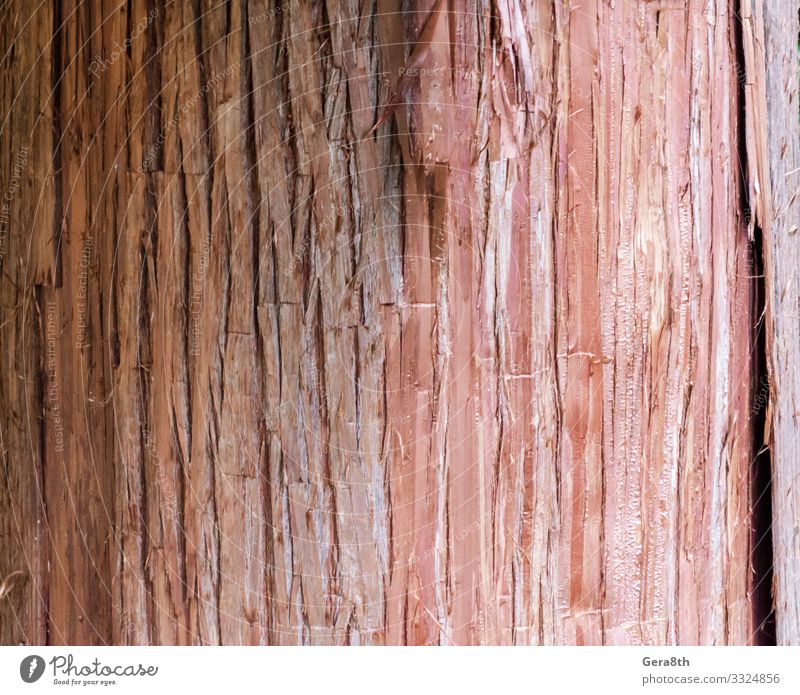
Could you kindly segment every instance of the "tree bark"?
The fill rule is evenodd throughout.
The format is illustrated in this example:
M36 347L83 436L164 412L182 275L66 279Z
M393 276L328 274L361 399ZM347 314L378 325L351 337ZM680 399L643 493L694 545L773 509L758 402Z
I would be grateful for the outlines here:
M773 499L776 624L778 643L800 645L800 536L797 531L800 514L800 487L796 484L800 473L797 453L800 429L796 404L800 393L800 368L797 351L800 340L800 290L797 286L797 269L800 262L800 247L797 236L800 219L800 117L798 56L796 43L800 30L797 7L786 1L764 3L765 49L769 57L766 70L766 102L768 110L770 179L774 213L765 248L767 256L766 279L770 292L768 296L768 325L772 398L771 437L767 434L766 441L772 443L774 478L772 492Z
M684 3L523 0L249 0L180 2L64 0L35 7L9 0L0 12L2 52L0 186L7 198L0 283L0 532L0 644L751 644L769 640L771 564L775 563L777 635L781 643L799 643L796 430L798 288L793 281L797 211L797 19L786 1L751 8L748 0ZM764 436L772 451L774 555L760 532Z

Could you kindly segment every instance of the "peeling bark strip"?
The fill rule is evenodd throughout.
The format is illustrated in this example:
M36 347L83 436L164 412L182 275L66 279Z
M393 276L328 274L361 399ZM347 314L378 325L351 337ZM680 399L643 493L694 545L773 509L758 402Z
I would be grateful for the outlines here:
M747 644L768 639L762 619L773 610L753 510L761 480L751 467L763 442L772 443L776 636L781 643L800 643L796 398L800 397L800 372L793 362L800 298L795 282L798 155L796 13L788 2L692 1L682 3L527 0L198 0L194 2L64 0L35 7L9 0L0 11L0 191L7 192L0 222L0 543L0 643L105 644ZM762 293L766 293L770 381L764 387L758 365Z
M800 240L797 233L800 222L800 110L797 41L800 34L797 5L785 0L777 0L763 5L765 48L769 57L766 66L766 109L768 113L769 166L774 215L765 243L765 282L767 289L767 313L771 398L771 432L764 432L764 444L772 444L773 481L772 486L776 627L778 644L800 645L800 535L797 528L800 515L800 459L797 452L800 439L800 423L797 405L800 388L800 364L797 359L797 347L800 342L800 288L797 283L797 268L800 261Z

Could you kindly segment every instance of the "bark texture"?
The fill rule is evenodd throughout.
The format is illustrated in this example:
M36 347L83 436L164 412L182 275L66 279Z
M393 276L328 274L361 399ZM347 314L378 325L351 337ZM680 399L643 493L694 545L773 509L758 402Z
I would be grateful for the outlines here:
M770 574L754 566L753 461L764 439L754 423L774 419L776 604L780 641L799 642L796 431L798 290L794 277L797 209L797 27L788 2L774 2L766 12L743 1L390 0L64 1L38 4L8 0L0 11L0 183L11 207L3 218L0 290L0 581L0 643L103 644L748 644L758 641L764 609L754 598ZM753 362L762 307L753 270L765 233L769 342L775 406L764 416L761 377Z
M767 62L766 77L766 100L768 112L770 180L774 213L766 244L770 359L770 372L773 395L772 405L771 432L765 433L765 443L771 442L774 473L773 488L776 623L778 643L800 645L800 500L798 444L800 440L800 416L797 405L800 400L800 363L797 358L800 341L800 288L796 282L800 262L800 240L797 235L800 216L800 115L798 55L796 42L800 33L797 7L786 0L764 3Z

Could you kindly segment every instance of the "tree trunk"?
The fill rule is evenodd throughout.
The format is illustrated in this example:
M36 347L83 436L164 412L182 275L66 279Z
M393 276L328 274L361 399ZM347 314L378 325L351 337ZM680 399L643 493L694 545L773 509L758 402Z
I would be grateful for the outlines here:
M105 644L752 644L773 639L771 584L775 564L777 638L800 644L799 568L795 398L800 397L796 287L797 17L785 1L751 11L750 0L668 3L540 0L249 0L180 2L63 0L36 6L9 0L0 11L2 54L0 183L3 199L0 293L0 533L0 643ZM775 467L774 504L769 501L770 464ZM764 48L782 59L766 68Z

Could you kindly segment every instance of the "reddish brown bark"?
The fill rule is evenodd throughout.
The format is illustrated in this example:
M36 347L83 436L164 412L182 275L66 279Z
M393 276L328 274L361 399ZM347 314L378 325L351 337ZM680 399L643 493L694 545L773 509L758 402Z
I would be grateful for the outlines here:
M396 1L124 3L67 1L23 12L21 0L9 0L4 12L0 185L9 188L19 151L27 153L10 211L0 290L0 446L5 470L0 493L0 579L17 572L0 602L0 642L222 644L747 644L756 641L764 606L756 606L752 527L753 473L761 375L753 362L760 307L752 260L772 220L770 184L788 165L763 121L788 98L764 64L764 41L782 42L783 19L751 12L748 3L556 2L549 0L415 0L404 13ZM778 522L778 622L783 642L795 639L791 511ZM776 425L780 491L792 487L784 430ZM770 303L790 279L772 255ZM772 311L770 342L788 335ZM789 378L780 402L787 419L794 386ZM789 360L772 352L773 378Z

